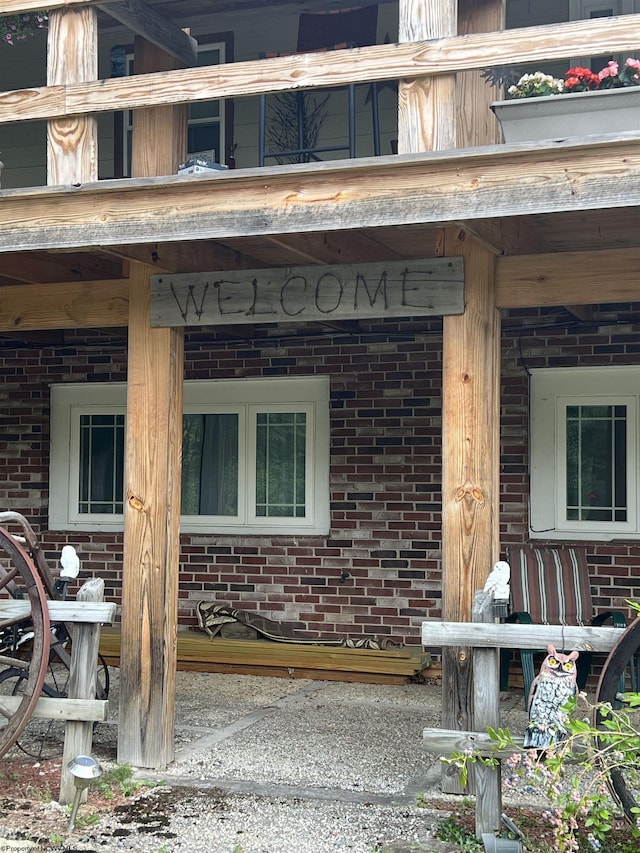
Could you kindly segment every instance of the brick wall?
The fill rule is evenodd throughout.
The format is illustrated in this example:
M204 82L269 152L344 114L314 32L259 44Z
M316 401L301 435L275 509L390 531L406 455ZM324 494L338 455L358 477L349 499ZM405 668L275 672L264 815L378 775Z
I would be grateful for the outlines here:
M327 537L186 535L182 537L179 608L181 625L195 625L194 604L209 598L259 612L321 637L379 637L419 645L421 620L440 617L441 494L440 489L441 374L441 324L420 322L397 325L384 334L340 335L313 329L304 337L280 328L280 337L213 346L202 331L186 336L185 378L208 378L329 374L331 381L331 534ZM5 341L0 347L0 454L4 474L0 488L0 508L22 511L34 524L53 564L66 541L77 546L85 573L103 576L108 598L119 601L122 558L122 535L48 532L49 384L63 382L125 380L126 352L124 340L68 336L64 346L12 348ZM600 326L577 325L565 310L508 312L504 317L502 417L501 536L503 544L526 541L528 485L527 434L528 367L575 364L634 363L640 356L633 306L615 306L619 322L612 306L600 306ZM636 544L588 545L597 605L624 609L624 598L640 598L640 552Z
M528 527L528 370L541 367L602 366L617 364L638 364L640 360L640 306L636 304L595 306L596 323L590 324L579 322L563 309L547 309L507 312L503 318L501 426L502 431L500 532L502 545L526 542ZM594 603L596 610L616 609L631 615L625 599L640 601L640 543L636 541L610 543L586 542ZM536 540L536 544L545 545L544 541ZM567 546L579 543L563 542Z

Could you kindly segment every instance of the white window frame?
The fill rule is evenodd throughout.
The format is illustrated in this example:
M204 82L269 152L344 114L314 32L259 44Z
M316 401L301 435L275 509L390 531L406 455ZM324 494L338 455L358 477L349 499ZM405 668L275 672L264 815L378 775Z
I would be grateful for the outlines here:
M610 541L616 539L640 539L640 473L637 469L640 440L640 367L632 366L609 367L544 368L531 370L530 419L530 539L586 541ZM571 521L566 519L566 407L585 405L625 405L627 410L627 522Z
M593 19L593 13L613 9L612 15L617 16L637 13L640 9L640 0L593 0L569 0L569 21ZM569 67L581 66L591 68L592 58L588 56L573 57ZM617 62L623 62L631 53L616 56ZM607 57L601 57L601 62L597 63L600 68L606 65Z
M185 533L327 535L330 528L329 493L329 377L310 377L244 380L189 380L184 382L184 413L242 412L239 433L239 511L237 516L181 516L181 531ZM82 414L126 414L126 383L85 384L51 385L51 445L49 527L53 530L69 530L118 532L123 530L123 516L115 514L82 514L78 512L79 452L79 421ZM256 516L252 498L255 494L255 470L243 467L247 459L255 459L255 413L259 411L305 411L307 420L306 437L306 516L300 518Z
M218 106L218 117L196 118L188 117L188 128L193 128L203 125L212 125L217 123L219 128L219 149L216 153L217 163L225 164L226 150L225 103L224 99L212 99L210 103L217 100ZM122 149L124 172L126 176L131 176L131 164L133 121L133 110L125 110L122 125ZM219 66L227 63L227 45L225 41L210 41L197 44L197 53L202 53L218 49L220 56ZM126 75L130 76L133 68L134 54L130 52L125 55L125 63ZM190 155L198 152L188 151Z

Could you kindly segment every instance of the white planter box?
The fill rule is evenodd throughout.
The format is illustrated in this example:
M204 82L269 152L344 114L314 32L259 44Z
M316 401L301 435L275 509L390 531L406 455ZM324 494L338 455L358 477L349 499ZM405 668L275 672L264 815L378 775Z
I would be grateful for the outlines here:
M502 127L505 142L518 142L640 130L640 86L617 89L546 96L534 98L517 99L492 103L491 107Z

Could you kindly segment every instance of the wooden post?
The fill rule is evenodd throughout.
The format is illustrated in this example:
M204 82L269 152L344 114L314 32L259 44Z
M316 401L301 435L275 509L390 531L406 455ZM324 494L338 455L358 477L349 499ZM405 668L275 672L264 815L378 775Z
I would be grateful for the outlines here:
M150 323L150 276L157 271L142 265L133 265L130 282L125 507L125 531L122 600L121 681L118 738L118 761L152 769L166 766L174 756L175 689L183 391L183 328L152 329ZM132 175L139 176L175 174L179 162L186 156L187 111L183 106L138 110L134 114ZM143 39L136 39L135 56L136 74L175 67L175 61Z
M78 623L73 627L71 657L71 664L67 695L69 699L94 699L96 695L96 686L100 623ZM71 803L75 795L74 779L67 769L68 761L79 755L91 754L93 722L85 721L70 721L66 722L59 802L63 804ZM104 597L104 581L100 578L91 578L81 587L76 598L80 602L102 602ZM82 802L86 801L87 791L82 793Z
M470 621L475 590L483 588L490 567L496 562L499 549L498 513L499 509L499 375L500 316L495 306L494 279L494 256L460 230L450 229L445 232L443 251L451 255L462 255L465 260L465 314L444 318L443 333L442 473L443 511L442 525L443 617L446 621ZM473 716L471 649L464 647L443 649L443 728L469 729ZM443 782L451 792L460 791L457 781L449 787L450 777L443 777Z
M499 700L500 688L500 654L497 648L474 649L473 668L474 731L485 732L489 726L497 730L500 724ZM474 783L476 798L476 837L481 838L483 833L496 833L500 830L502 810L501 783L501 768L499 764L492 768L477 764L473 768ZM473 621L477 623L493 623L493 595L479 590L476 594L473 609Z
M444 150L456 147L456 109L455 74L450 74L400 81L398 88L398 153L402 154L432 150ZM457 34L457 10L458 0L399 0L399 42L433 39Z
M501 133L498 121L489 107L490 102L500 99L500 93L483 80L479 71L457 73L456 78L457 110L457 132L458 146L463 147L494 144L501 141ZM506 0L458 0L458 32L463 35L504 30L505 20Z
M98 41L97 8L88 6L80 8L52 10L49 14L47 65L47 85L52 85L94 81L98 79ZM96 116L73 116L49 121L47 129L47 181L49 185L85 183L98 180L97 121Z

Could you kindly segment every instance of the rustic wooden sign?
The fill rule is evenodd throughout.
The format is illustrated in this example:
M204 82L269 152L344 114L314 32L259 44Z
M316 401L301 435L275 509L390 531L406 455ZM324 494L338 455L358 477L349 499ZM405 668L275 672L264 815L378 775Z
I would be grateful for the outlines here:
M151 324L156 327L316 321L461 314L464 310L463 261L460 257L353 265L297 267L153 276L152 281Z

